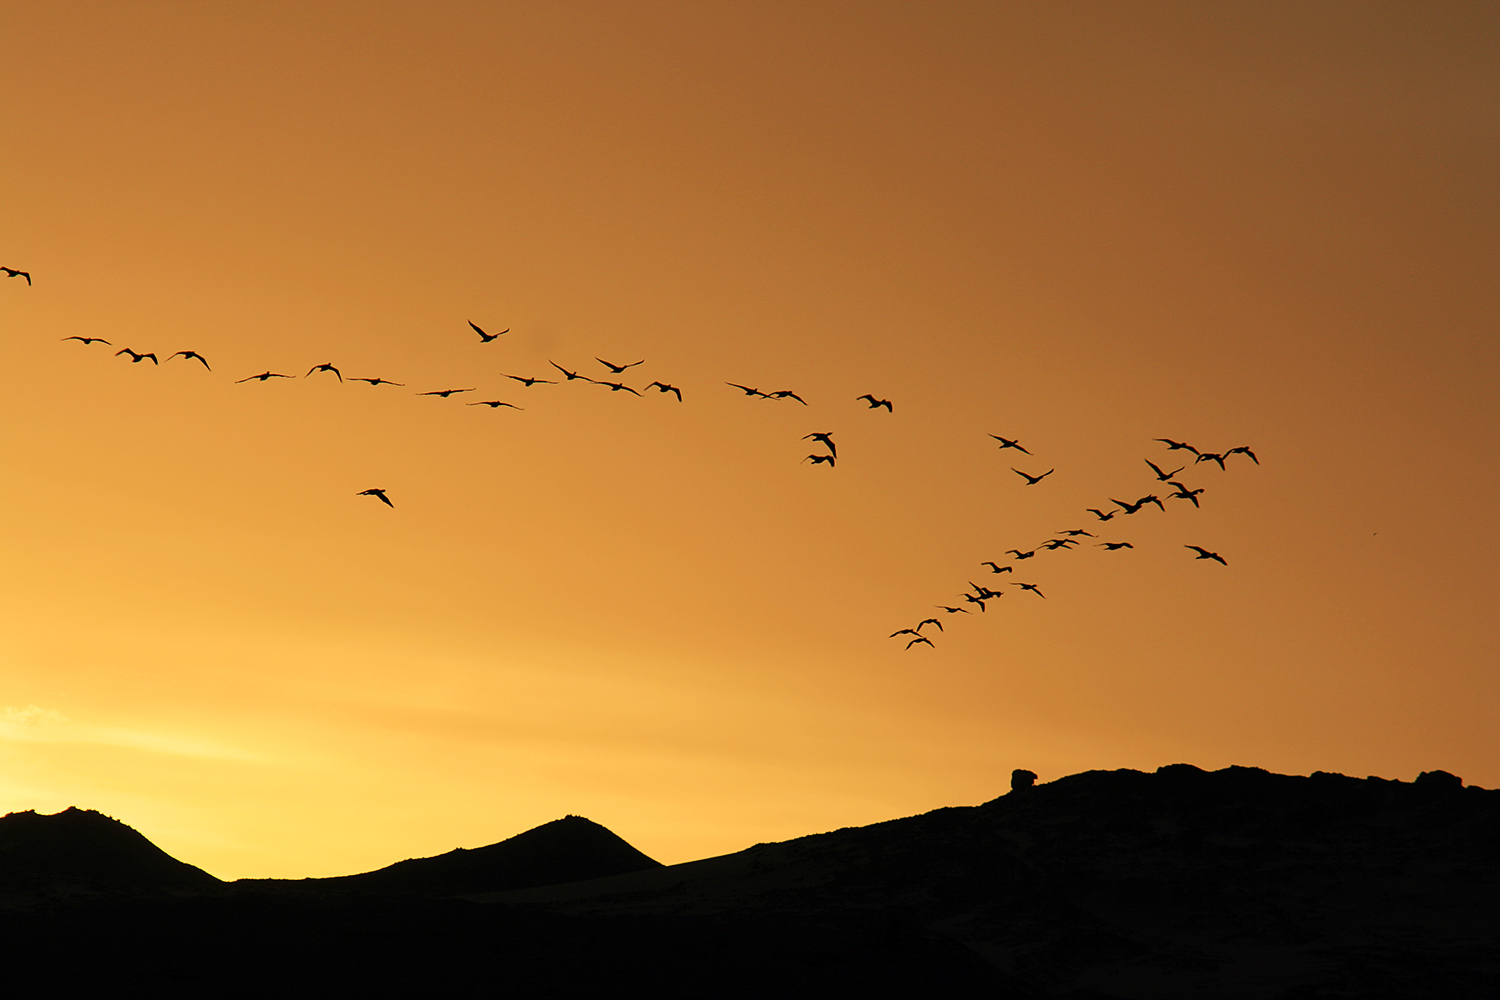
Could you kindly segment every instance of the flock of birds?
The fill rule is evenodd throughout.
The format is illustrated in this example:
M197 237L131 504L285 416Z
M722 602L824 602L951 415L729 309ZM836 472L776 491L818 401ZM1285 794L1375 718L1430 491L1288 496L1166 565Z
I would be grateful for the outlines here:
M1225 471L1228 458L1241 454L1259 466L1258 456L1247 446L1232 447L1221 452L1203 451L1188 443L1167 438L1157 438L1171 453L1188 452L1194 456L1191 463L1169 470L1145 458L1157 482L1172 487L1165 499L1186 501L1199 509L1204 488L1191 488L1176 477L1207 461ZM1091 544L1111 553L1134 548L1132 542L1103 540L1084 528L1063 529L1026 550L1012 548L1003 553L1014 558L1004 563L990 559L979 563L994 575L1014 573L1016 565L1037 557L1040 552L1070 551L1081 545L1080 538L1095 539ZM655 380L638 389L619 381L596 379L548 360L563 379L500 373L526 388L580 381L639 396L653 389L684 401L681 387ZM1150 505L1166 512L1162 497L1152 492L1129 501L1108 497L1107 504L1084 509L1095 517L1094 526L1137 513ZM984 613L988 604L1009 592L970 582L960 605L935 604L944 615L971 614L973 607ZM314 365L302 376L268 370L235 380L235 384L283 379L308 378L320 374L333 374L341 383L347 380L340 369L330 362ZM826 449L826 453L811 452L801 462L836 467L837 449L832 432L812 432L802 437ZM922 630L930 625L943 632L943 621L929 616L914 626L890 633L890 638L910 636L905 648L935 645ZM797 391L786 389L768 391L738 383L723 383L749 397L770 400L793 400L806 407L808 402ZM114 354L136 364L149 360L154 366L162 364L157 354L123 347ZM1024 480L1027 487L1036 487L1056 471L1055 467L1035 474L1012 466L1011 471ZM177 358L198 362L207 371L213 371L207 358L195 350L178 350L166 356L168 362ZM595 357L596 361L616 377L645 363L645 359L622 364ZM1031 458L1033 454L1017 440L990 433L1001 451L1012 450ZM869 409L895 413L892 402L868 393L855 398L867 404ZM422 390L415 395L444 398L479 390L475 387ZM483 345L492 343L510 332L509 328L492 334L470 320L468 324ZM395 505L385 487L360 490L354 495L373 497L394 510ZM1218 553L1197 545L1185 545L1198 559L1228 564ZM512 402L497 399L472 401L465 405L523 410ZM349 377L347 381L404 388L405 384L376 377ZM70 336L61 340L114 347L109 340L100 337ZM1046 599L1038 583L1013 581L1009 585ZM0 266L8 277L22 277L31 286L30 272Z
M1084 528L1060 529L1028 550L1012 549L1004 551L1014 559L1003 563L989 559L978 563L995 575L1015 572L1016 565L1036 557L1041 552L1069 551L1082 544L1080 538L1096 539L1092 544L1110 553L1135 548L1130 541L1106 541ZM1085 508L1086 512L1095 516L1095 527L1118 517L1134 515L1152 504L1164 513L1167 509L1160 495L1149 493L1133 500L1107 499L1114 507ZM1246 445L1219 452L1202 451L1188 443L1165 438L1153 439L1166 445L1169 452L1186 451L1193 454L1192 467L1210 461L1226 472L1226 459L1234 455L1243 455L1259 466L1258 456ZM969 581L969 589L959 595L964 603L957 606L939 604L933 605L947 615L971 614L974 606L984 613L988 603L1009 593ZM1205 488L1190 488L1175 477L1188 470L1188 464L1168 471L1149 459L1144 459L1158 483L1165 483L1174 489L1166 498L1190 501L1195 509L1202 508L1198 497L1206 492ZM898 629L888 637L912 636L906 643L907 650L917 645L934 646L932 639L921 631L930 624L942 633L945 627L939 618L929 616L913 627ZM1198 545L1188 544L1183 547L1194 552L1196 560L1211 560L1227 567L1227 561L1218 553ZM1012 449L1029 456L1030 452L1016 440L990 434L998 443L999 450ZM1056 469L1036 475L1011 467L1011 471L1022 477L1028 486L1036 486ZM1045 599L1038 583L1014 581L1010 585Z

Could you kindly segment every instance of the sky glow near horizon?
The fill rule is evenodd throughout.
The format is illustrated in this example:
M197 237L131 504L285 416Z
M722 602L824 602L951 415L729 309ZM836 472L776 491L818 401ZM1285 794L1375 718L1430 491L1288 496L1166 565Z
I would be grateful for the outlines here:
M1404 778L1439 767L1486 787L1500 786L1496 657L1500 70L1494 5L974 4L60 4L3 11L0 262L34 279L0 279L0 417L6 429L0 683L0 811L97 808L220 878L338 875L499 840L567 814L584 815L669 864L1001 795L1017 766L1049 779L1091 768L1241 765ZM1174 469L1161 437L1258 454L1181 473L1203 496L1099 524L1085 509L1158 491L1144 459ZM946 615L930 649L886 636L959 601L970 580L1011 591L982 614ZM1080 528L1136 548L1043 553L996 577L980 564ZM685 401L573 383L525 387L502 374L560 378L550 361L594 377L680 385ZM838 467L807 464L811 432L833 432ZM810 404L749 398L724 383L797 391ZM302 375L322 363L399 388ZM114 356L121 347L158 352L159 367ZM990 433L1020 440L1035 457L998 450ZM1228 566L1193 559L1189 543L1223 553ZM594 359L647 363L614 377ZM1029 488L1010 468L1055 474ZM267 369L298 378L234 384ZM507 335L482 345L467 322ZM446 400L417 392L475 386Z

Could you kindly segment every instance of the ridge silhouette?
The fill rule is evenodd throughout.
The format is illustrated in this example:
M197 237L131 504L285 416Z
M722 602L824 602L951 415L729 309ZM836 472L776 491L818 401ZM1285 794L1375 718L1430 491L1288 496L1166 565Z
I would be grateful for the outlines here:
M0 938L18 956L11 983L42 988L66 968L71 988L182 987L194 995L266 995L294 982L301 992L448 995L732 997L927 996L1006 998L1353 997L1452 998L1496 995L1495 940L1500 939L1500 792L1471 787L1445 771L1426 771L1410 782L1317 772L1304 778L1237 766L1213 772L1177 763L1154 771L1090 771L1039 784L1023 767L1011 772L1011 791L991 801L768 844L686 864L660 866L597 824L570 816L485 848L411 860L353 877L220 883L199 871L202 888L53 897L30 906L0 891ZM46 869L49 878L97 852L166 858L128 826L80 809L55 817L16 814L0 819L0 874ZM576 877L575 852L631 862L636 870L551 884L554 861ZM491 884L530 879L530 888L472 890L491 876ZM93 872L131 866L91 861Z

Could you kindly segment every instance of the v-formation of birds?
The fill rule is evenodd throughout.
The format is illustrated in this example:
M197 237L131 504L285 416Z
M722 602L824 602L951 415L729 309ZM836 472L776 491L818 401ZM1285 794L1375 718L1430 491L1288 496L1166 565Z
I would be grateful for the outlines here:
M1006 561L989 560L980 562L992 575L1009 574L1014 577L1017 565L1037 557L1042 552L1070 551L1083 545L1081 538L1095 539L1090 545L1111 553L1134 549L1133 542L1117 540L1103 540L1085 528L1066 528L1026 550L1012 548L1003 553L1014 558ZM934 605L947 615L972 614L974 609L984 613L989 603L1013 591L997 590L969 580L968 590L959 595L962 603ZM1151 505L1164 513L1167 509L1160 496L1149 493L1133 500L1108 499L1115 507L1084 508L1095 517L1094 525L1101 526L1119 516L1134 515ZM1203 488L1192 489L1175 478L1189 468L1185 465L1168 471L1149 459L1143 459L1158 483L1165 482L1175 489L1166 498L1190 501L1195 509L1202 507L1198 497L1207 491ZM1241 446L1218 452L1201 451L1188 443L1162 438L1156 440L1167 445L1170 451L1186 450L1194 455L1193 466L1211 461L1224 471L1227 457L1242 454L1259 466L1259 459L1249 447ZM921 630L929 623L944 631L940 620L929 617L914 627L897 630L889 637L914 636L906 644L906 650L918 645L936 646ZM1193 559L1215 561L1224 566L1229 565L1221 554L1195 544L1184 544L1184 548L1196 554ZM1013 580L1008 584L1044 600L1047 596L1038 583ZM1013 449L1029 456L1030 452L1016 440L990 434L999 444L999 450ZM1056 470L1034 475L1013 467L1011 471L1024 478L1026 486L1036 486Z
M1014 573L1016 564L1036 557L1039 551L1069 551L1081 545L1079 537L1098 538L1091 531L1067 528L1027 550L1011 549L1004 553L1014 557L1014 562L980 561L993 574ZM1242 454L1259 466L1259 459L1247 445L1218 452L1201 451L1189 443L1159 437L1171 453L1186 451L1194 456L1191 466L1211 461L1224 471L1228 457ZM1100 525L1119 516L1134 515L1150 504L1165 512L1165 505L1155 493L1131 500L1107 499L1115 508L1086 508ZM935 604L945 614L970 614L973 607L984 613L988 604L1009 592L990 588L971 582L959 605ZM1170 471L1145 458L1156 481L1175 488L1166 498L1186 500L1198 509L1204 488L1192 489L1175 478L1189 468L1186 464ZM831 432L817 431L802 437L828 450L826 454L810 453L801 461L835 468L838 451ZM549 361L566 382L581 381L641 397L642 392L621 382L592 378ZM727 381L725 385L741 391L745 396L765 400L792 400L806 407L808 402L797 391L786 389L768 391ZM921 630L930 624L942 633L942 621L929 617L912 628L898 629L891 637L912 636L905 646L935 645ZM1011 471L1024 480L1027 487L1036 487L1055 472L1055 467L1035 474L1012 466ZM125 346L115 356L127 356L133 365L148 360L154 365L161 365L155 352L140 352ZM179 350L167 356L167 360L197 361L207 371L213 371L207 359L195 350ZM615 377L645 363L645 359L623 363L595 357ZM537 385L556 385L557 379L499 373L529 389ZM657 380L642 386L644 390L674 395L679 403L683 400L682 388ZM1000 450L1013 450L1032 458L1032 453L1017 440L990 433ZM1193 543L1183 547L1195 553L1195 560L1210 560L1228 566L1222 555ZM269 370L235 380L236 384L299 377ZM331 361L312 366L301 378L323 373L332 374L341 384L346 378ZM893 415L892 401L864 393L855 400ZM446 399L457 394L477 391L476 386L422 391L416 394ZM387 488L370 488L356 492L358 496L371 496L394 510ZM1091 543L1109 553L1135 548L1130 541L1102 541ZM510 332L508 328L492 335L469 320L482 345L489 344ZM401 387L406 385L379 377L351 376L347 381ZM479 400L465 405L498 408L524 409L506 400ZM1046 600L1038 583L1014 581L1009 585ZM96 343L113 346L108 340L96 337L72 336L61 339L90 346ZM7 267L0 268L8 277L24 277L31 286L30 273Z

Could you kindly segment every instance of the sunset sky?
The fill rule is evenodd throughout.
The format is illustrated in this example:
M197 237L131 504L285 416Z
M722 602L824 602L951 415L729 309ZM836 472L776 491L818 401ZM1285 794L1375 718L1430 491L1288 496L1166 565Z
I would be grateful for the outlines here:
M0 811L98 808L219 878L330 876L496 841L569 813L587 816L667 864L997 796L1020 766L1047 780L1083 770L1189 763L1403 778L1440 767L1486 787L1500 786L1500 521L1500 7L1492 3L0 3L0 262L33 278L1 278ZM1144 463L1181 467L1159 438L1256 452L1182 470L1203 508L1172 497ZM580 381L524 386L505 374L562 379L549 361L596 379L681 387L638 397ZM1008 592L983 613L947 614L973 582ZM1155 492L1166 504L1101 522L1085 510ZM1093 532L1078 549L1013 558L1068 528ZM935 614L931 648L887 636ZM812 465L813 431L833 434L838 466ZM752 398L727 381L807 400ZM616 377L595 359L644 363Z

